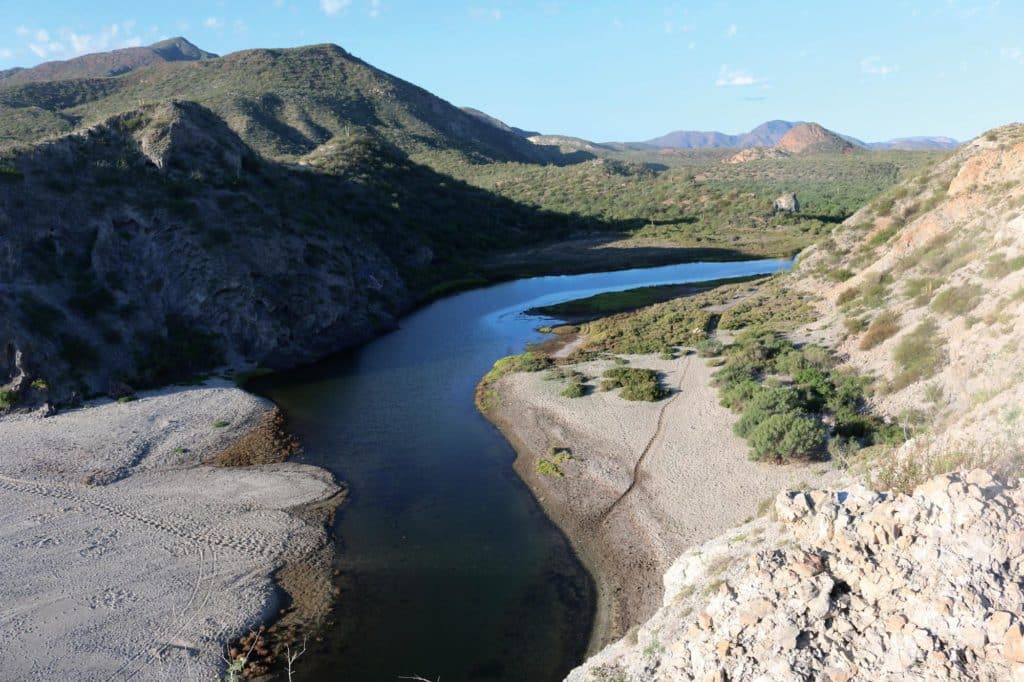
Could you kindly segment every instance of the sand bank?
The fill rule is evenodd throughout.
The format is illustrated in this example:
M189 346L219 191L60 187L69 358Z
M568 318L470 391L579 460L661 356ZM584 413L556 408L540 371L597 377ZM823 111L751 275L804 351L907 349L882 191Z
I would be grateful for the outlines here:
M686 548L714 537L757 513L759 502L774 496L782 488L798 485L822 486L834 475L824 463L779 466L748 461L746 442L731 432L736 416L719 404L710 380L713 369L694 354L665 361L655 356L627 356L632 366L656 369L674 394L656 403L623 401L615 392L592 391L588 396L573 399L560 396L563 382L545 380L542 373L509 374L494 385L497 400L488 415L519 453L515 466L553 520L564 530L598 584L598 615L590 645L591 652L624 635L630 628L648 619L661 603L663 573ZM573 459L561 465L563 478L538 473L536 464L552 446L572 448ZM577 364L593 387L611 361Z
M144 394L129 403L107 402L50 417L15 415L0 420L0 669L10 679L216 679L226 642L279 612L282 601L271 576L287 564L286 573L309 576L308 563L323 560L327 541L323 525L309 509L330 507L341 491L327 471L291 462L227 468L201 464L256 428L272 411L274 406L223 381L200 387L174 388Z

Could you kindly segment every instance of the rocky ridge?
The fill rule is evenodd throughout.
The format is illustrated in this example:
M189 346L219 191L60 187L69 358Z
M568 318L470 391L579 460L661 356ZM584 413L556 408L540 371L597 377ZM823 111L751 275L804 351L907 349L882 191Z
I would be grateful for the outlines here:
M631 636L607 648L568 676L572 682L597 680L812 681L844 682L855 679L932 680L1024 679L1024 629L1020 615L1024 606L1021 575L1024 564L1024 490L1018 481L999 482L983 469L937 477L918 487L911 495L877 493L857 484L840 491L784 492L776 498L774 518L763 518L685 553L666 574L663 607Z

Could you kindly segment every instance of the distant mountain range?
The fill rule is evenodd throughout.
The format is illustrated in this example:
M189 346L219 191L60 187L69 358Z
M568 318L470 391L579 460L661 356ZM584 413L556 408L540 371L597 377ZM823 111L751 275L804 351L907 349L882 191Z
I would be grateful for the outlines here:
M653 139L638 143L627 143L627 145L679 149L771 147L777 144L788 131L804 122L798 121L770 120L745 133L731 135L715 131L675 131ZM842 138L857 146L869 149L921 150L952 149L959 146L959 142L949 137L933 136L922 136L898 138L882 142L864 142L851 136L837 133Z
M100 78L120 75L144 66L167 62L194 61L218 58L216 54L204 51L182 37L175 37L144 47L132 47L80 56L69 60L48 62L29 68L16 68L0 71L0 85L9 85L80 78Z

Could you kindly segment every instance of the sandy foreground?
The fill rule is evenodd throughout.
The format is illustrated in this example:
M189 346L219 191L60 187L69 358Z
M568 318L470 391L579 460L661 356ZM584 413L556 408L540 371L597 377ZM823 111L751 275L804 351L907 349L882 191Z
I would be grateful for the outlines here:
M653 356L627 356L631 366L658 370L674 393L657 403L624 401L616 393L593 390L588 396L573 399L559 396L565 382L545 380L543 372L509 374L495 384L496 404L488 414L517 450L516 471L523 477L553 520L562 528L597 582L599 597L597 620L590 644L591 653L624 635L630 628L648 619L661 604L663 573L686 548L716 536L756 515L759 503L787 487L824 486L837 475L824 462L781 466L748 461L746 442L731 432L736 416L718 404L716 389L709 383L713 369L694 354L668 361ZM574 459L559 466L565 477L538 474L536 464L552 446L571 448ZM575 365L595 388L610 360Z
M327 534L308 509L318 504L328 506L340 493L330 473L315 467L289 463L226 468L198 464L248 432L274 407L224 381L199 387L175 388L149 393L130 403L109 402L43 419L34 415L15 415L0 420L0 669L5 679L88 680L110 679L215 680L226 642L277 612L280 600L271 575L287 562L289 571L323 553Z

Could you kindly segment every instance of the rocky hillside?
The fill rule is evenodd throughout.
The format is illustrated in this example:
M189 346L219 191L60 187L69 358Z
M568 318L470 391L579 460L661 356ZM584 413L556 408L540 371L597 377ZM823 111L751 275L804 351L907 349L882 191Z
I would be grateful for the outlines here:
M214 112L249 146L268 158L296 161L327 143L368 138L390 145L425 162L437 155L457 154L468 160L557 161L557 153L532 144L517 134L497 128L418 87L375 68L333 44L290 49L260 49L238 52L216 59L156 63L113 78L77 78L69 80L0 85L0 139L25 144L76 129L82 129L139 108L140 104L159 104L174 99L195 102Z
M743 163L756 160L778 158L796 155L829 154L851 154L858 151L863 151L863 147L855 145L847 139L815 123L801 123L793 126L770 147L754 147L743 149L727 159L727 163Z
M666 573L663 607L631 636L605 649L567 677L572 682L603 680L699 680L846 681L867 679L954 680L1011 680L1024 675L1024 597L1019 580L1024 566L1024 490L1016 483L999 482L982 469L935 478L908 495L886 495L855 485L840 491L788 492L775 499L774 513L687 552Z
M794 280L805 290L822 294L818 333L854 367L877 378L875 408L901 421L914 438L900 450L898 473L911 478L914 470L949 466L955 463L1016 466L1024 441L1017 406L1024 397L1024 348L1021 344L1024 297L1024 126L1015 125L994 130L968 143L926 173L900 185L849 218L830 240L810 250L802 259Z
M851 153L856 149L854 145L837 134L828 130L816 123L803 123L793 127L774 145L775 149L791 154L832 153Z
M0 72L0 86L50 81L117 76L142 67L158 63L212 59L218 56L200 49L181 36L167 39L146 47L132 47L80 56L69 60L46 62L31 68L16 68Z
M1024 401L1024 328L1024 125L996 129L966 144L918 176L896 186L846 220L826 241L805 251L784 283L814 308L814 322L792 331L793 340L829 346L845 365L874 380L870 408L900 426L907 442L861 447L855 440L830 442L831 463L882 494L854 482L837 492L786 493L775 501L776 519L758 519L684 555L666 575L663 608L633 635L606 649L569 677L573 680L697 680L1024 679L1024 631L1021 577L1024 566L1024 494L1020 485L1024 448L1020 406Z
M264 159L213 111L193 102L169 102L117 115L89 128L0 155L0 409L108 392L117 395L134 388L178 380L221 364L285 367L310 361L365 339L387 326L438 283L475 273L483 256L499 249L556 237L588 223L579 219L528 208L438 174L376 138L341 137L319 147L295 166Z

